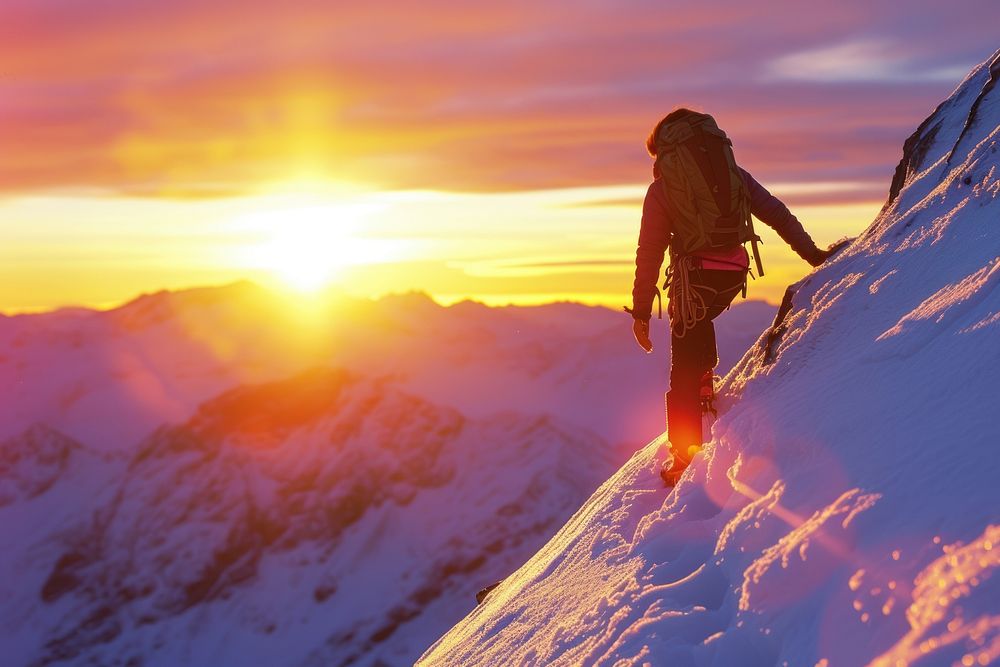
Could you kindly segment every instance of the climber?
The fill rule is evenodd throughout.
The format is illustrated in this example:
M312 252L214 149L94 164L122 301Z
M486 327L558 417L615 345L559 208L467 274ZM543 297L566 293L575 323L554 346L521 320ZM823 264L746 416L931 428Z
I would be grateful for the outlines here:
M702 413L714 410L714 369L718 360L713 321L741 291L745 298L750 259L744 244L750 242L758 275L763 275L751 214L769 226L801 257L815 267L823 263L835 249L820 250L787 207L734 162L730 140L709 115L679 107L656 124L645 145L654 159L653 178L644 199L637 251L632 307L624 309L632 315L635 340L647 353L652 351L649 329L653 300L660 296L657 281L666 250L671 250L666 283L671 341L670 389L665 396L667 431L672 457L666 461L661 474L667 486L674 486L703 443Z

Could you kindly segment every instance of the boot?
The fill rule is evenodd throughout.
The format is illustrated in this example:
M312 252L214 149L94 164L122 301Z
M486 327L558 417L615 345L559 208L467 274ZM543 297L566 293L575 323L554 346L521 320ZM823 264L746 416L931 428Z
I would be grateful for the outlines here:
M698 384L692 383L679 390L671 389L666 395L667 421L667 435L672 456L661 469L661 476L666 486L674 487L694 455L700 450L702 439L702 417L699 401ZM694 375L692 379L698 379L699 375Z
M696 445L692 445L682 454L673 450L671 459L665 461L660 471L660 475L664 482L665 486L672 488L676 485L683 474L693 459L701 450L701 446Z

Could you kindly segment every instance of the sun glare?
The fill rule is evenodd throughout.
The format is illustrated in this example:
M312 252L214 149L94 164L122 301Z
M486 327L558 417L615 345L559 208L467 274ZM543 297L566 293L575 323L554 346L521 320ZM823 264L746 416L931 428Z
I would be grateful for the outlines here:
M257 210L241 216L236 223L255 240L241 251L242 263L253 268L264 269L295 290L309 292L317 291L336 281L345 268L355 265L387 262L397 258L399 242L382 239L365 238L362 234L365 221L378 207L368 203L334 204L300 203Z

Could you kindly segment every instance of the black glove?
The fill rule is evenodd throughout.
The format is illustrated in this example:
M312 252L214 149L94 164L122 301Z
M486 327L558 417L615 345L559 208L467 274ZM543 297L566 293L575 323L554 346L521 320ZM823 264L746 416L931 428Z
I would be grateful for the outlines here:
M817 267L821 265L830 257L848 244L851 239L843 239L833 243L824 250L817 247L814 250L809 256L805 258L813 267Z
M832 253L828 250L823 250L817 247L805 259L812 267L818 267L826 261Z

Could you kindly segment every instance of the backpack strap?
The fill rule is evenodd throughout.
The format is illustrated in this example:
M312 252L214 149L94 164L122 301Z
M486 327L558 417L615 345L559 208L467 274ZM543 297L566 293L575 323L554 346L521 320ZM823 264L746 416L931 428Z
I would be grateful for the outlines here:
M755 232L752 220L752 216L747 210L746 219L746 223L749 231L751 248L757 271L758 276L763 277L764 275L758 244L763 242Z
M763 277L764 273L760 256L758 245L758 243L762 243L760 237L753 233L752 224L751 225L751 240L750 240L752 252L757 270L759 276Z
M752 214L750 210L750 197L748 195L743 197L744 203L742 210L738 213L745 223L749 236L752 253L757 271L757 276L763 277L764 273L758 244L763 242L761 238L756 233L753 224ZM746 188L745 182L742 182L742 187Z

